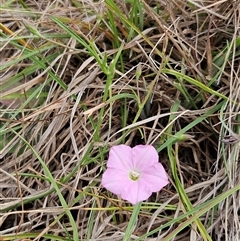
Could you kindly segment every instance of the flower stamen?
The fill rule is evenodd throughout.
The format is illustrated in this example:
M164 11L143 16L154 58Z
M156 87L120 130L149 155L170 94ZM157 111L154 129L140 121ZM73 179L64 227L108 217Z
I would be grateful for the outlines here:
M131 180L135 181L139 179L140 175L139 171L135 170L131 170L131 171L129 175Z

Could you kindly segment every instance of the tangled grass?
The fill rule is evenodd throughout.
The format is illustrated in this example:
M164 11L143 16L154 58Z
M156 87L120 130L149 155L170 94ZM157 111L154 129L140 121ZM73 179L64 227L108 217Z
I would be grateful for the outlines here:
M73 0L59 1L28 1L2 0L0 10L1 45L0 60L1 85L0 154L0 240L7 240L117 240L182 240L198 240L235 241L240 240L240 164L239 160L240 120L240 1L221 1L161 0L151 1L129 0L81 1ZM145 202L134 207L101 187L101 176L104 170L110 147L122 143L132 146L139 144L151 144L157 148L161 162L167 170L171 184Z

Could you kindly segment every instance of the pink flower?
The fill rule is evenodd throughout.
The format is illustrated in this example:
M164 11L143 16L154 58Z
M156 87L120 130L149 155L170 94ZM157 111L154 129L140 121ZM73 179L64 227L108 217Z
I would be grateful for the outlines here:
M169 183L168 178L166 172L161 163L158 162L158 154L154 147L150 145L138 145L132 148L128 146L124 145L117 145L119 146L114 146L110 149L109 158L107 164L107 169L104 173L102 177L102 186L104 187L113 193L121 196L125 200L127 200L133 204L135 204L139 202L147 199L151 196L152 192L156 192L160 190Z

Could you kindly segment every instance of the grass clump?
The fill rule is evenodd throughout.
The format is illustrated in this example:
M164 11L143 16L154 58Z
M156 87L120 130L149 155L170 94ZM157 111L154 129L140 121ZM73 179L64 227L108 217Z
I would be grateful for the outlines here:
M1 61L0 70L1 77L0 170L0 202L1 219L0 236L2 240L38 239L45 240L209 240L240 240L239 214L240 198L239 192L240 186L239 142L240 138L240 91L239 70L240 42L238 1L221 1L212 3L189 1L139 1L58 1L14 1L3 1L0 8ZM104 170L110 147L122 143L132 146L139 144L153 144L158 151L160 159L168 173L171 184L148 200L134 207L110 193L101 187L101 176Z

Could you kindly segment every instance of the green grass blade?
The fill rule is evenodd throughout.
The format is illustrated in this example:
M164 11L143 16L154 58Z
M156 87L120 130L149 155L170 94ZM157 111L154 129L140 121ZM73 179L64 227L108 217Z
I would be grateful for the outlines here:
M123 239L123 241L127 241L131 240L131 236L134 230L134 228L138 219L138 216L141 208L142 202L139 203L135 205L129 222L124 236Z
M41 164L45 173L45 174L48 178L51 184L55 190L58 196L64 210L68 216L70 222L73 229L73 239L74 241L78 241L79 240L77 227L74 219L69 209L68 205L65 200L55 180L50 171L45 163L39 155L31 145L19 134L16 131L12 130L12 132L16 135L31 149L33 153Z

